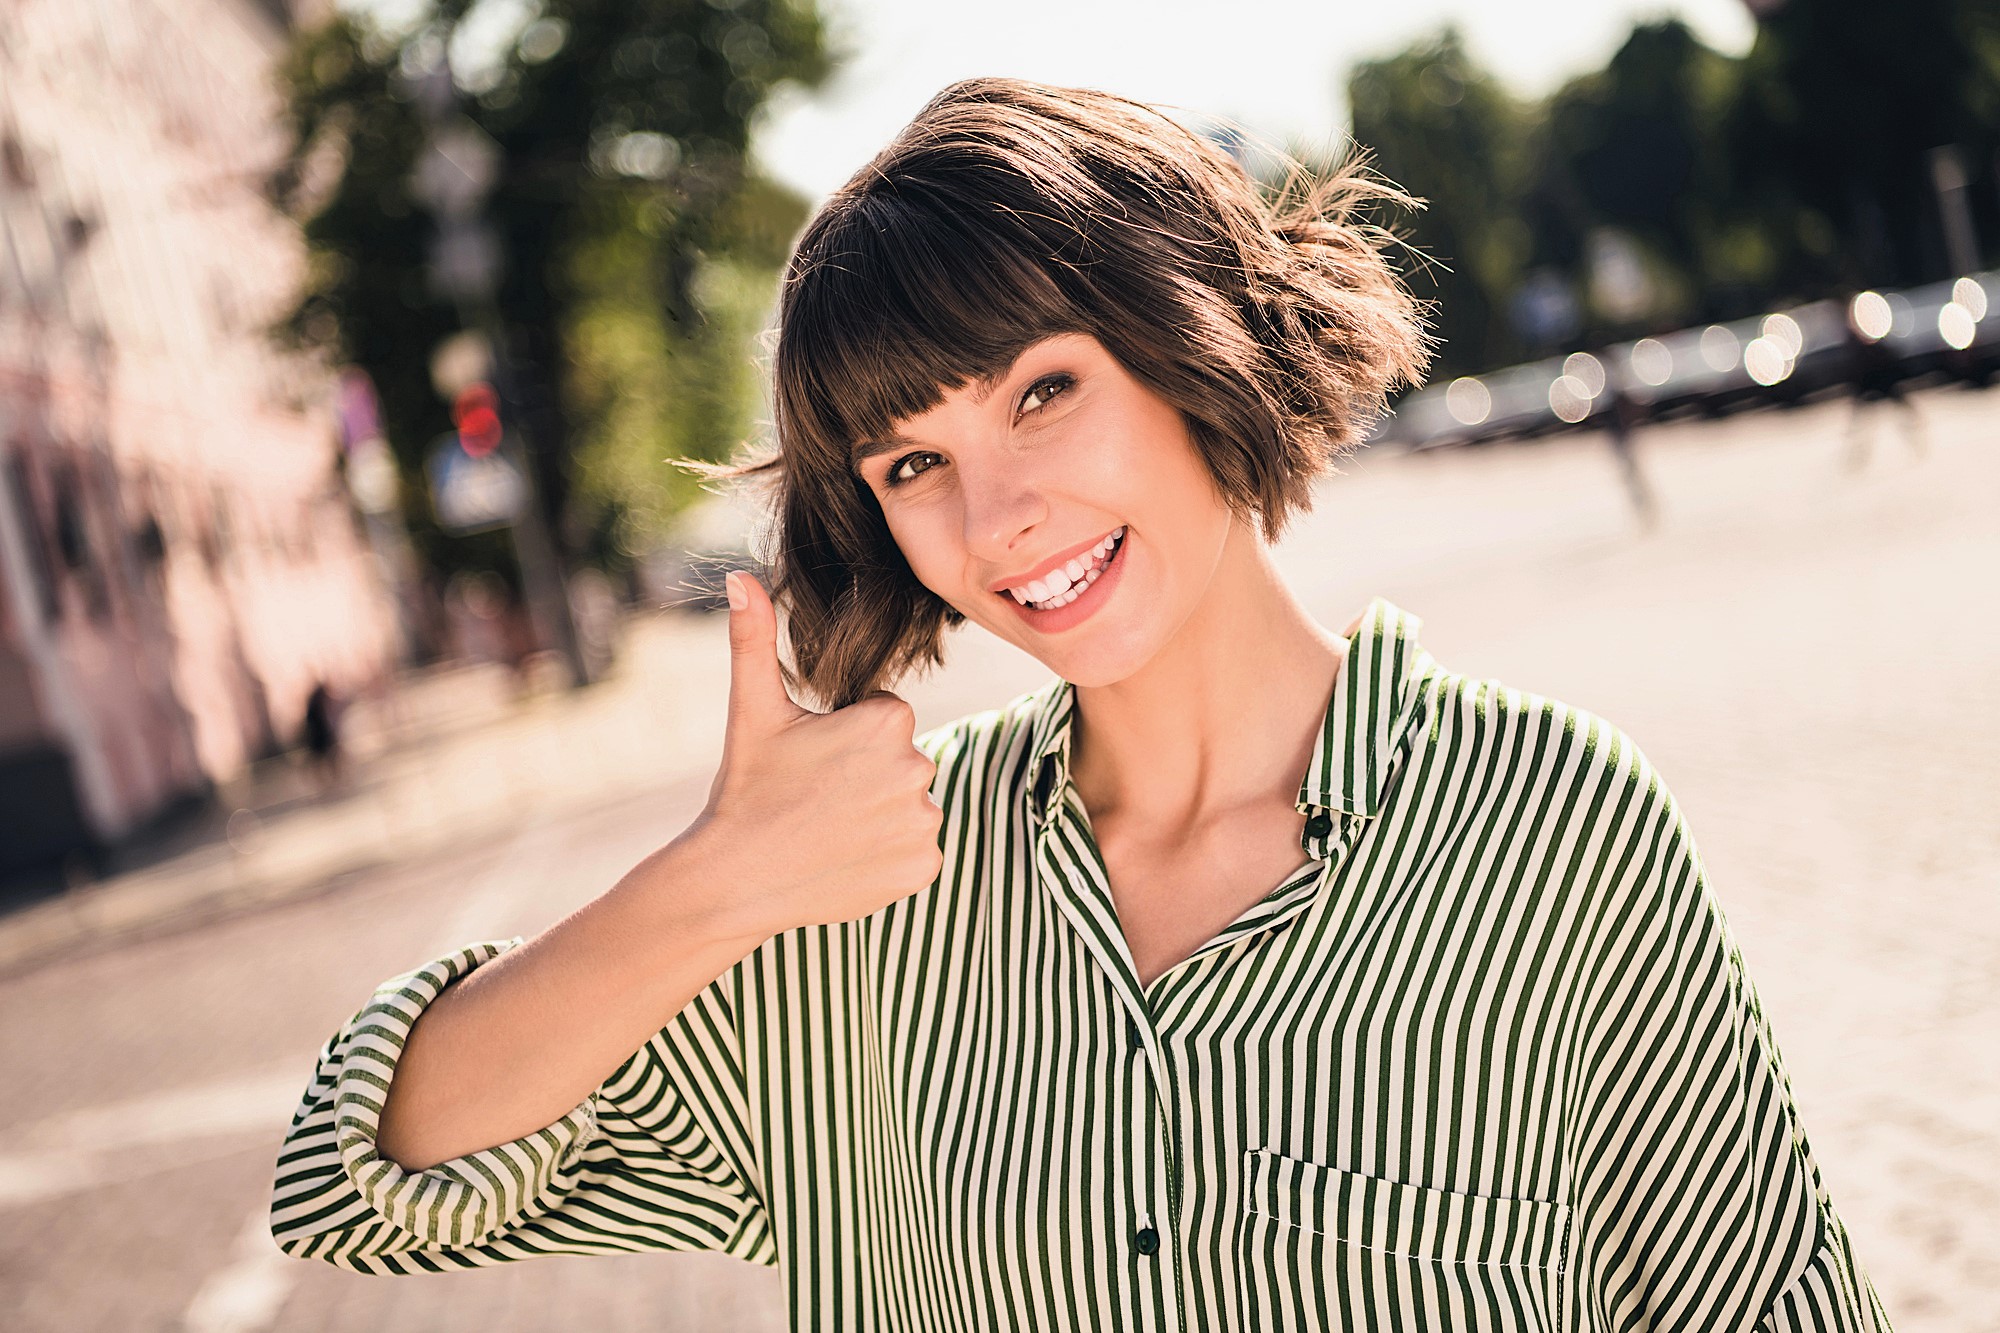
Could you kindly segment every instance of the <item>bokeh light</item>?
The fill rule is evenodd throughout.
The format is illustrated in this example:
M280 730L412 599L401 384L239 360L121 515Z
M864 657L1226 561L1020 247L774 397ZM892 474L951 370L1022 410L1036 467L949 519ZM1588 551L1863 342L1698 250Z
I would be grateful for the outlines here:
M1975 338L1977 321L1966 307L1954 301L1946 303L1940 310L1938 317L1938 328L1940 336L1947 345L1956 350L1964 350L1970 346Z
M1788 314L1775 313L1766 317L1761 326L1761 335L1777 346L1787 361L1795 361L1804 346L1803 332L1797 321Z
M1953 284L1953 302L1964 308L1975 322L1982 321L1988 313L1989 303L1986 291L1979 281L1970 277L1961 277Z
M1887 299L1879 293L1871 290L1862 292L1853 299L1850 308L1850 319L1857 332L1868 341L1878 341L1888 335L1893 325L1893 313Z
M1587 396L1593 399L1604 391L1606 380L1605 368L1597 357L1587 352L1576 352L1566 358L1563 368L1565 376L1573 377L1583 385Z
M1709 325L1703 332L1700 339L1700 349L1703 360L1711 370L1717 373L1726 373L1735 369L1739 364L1741 353L1741 344L1736 334L1728 328L1718 325Z
M1476 426L1484 423L1490 415L1492 402L1491 393L1481 381L1473 377L1462 377L1452 381L1446 390L1446 407L1452 418L1464 426Z
M1633 345L1629 355L1631 369L1640 382L1652 387L1664 385L1671 376L1673 365L1672 353L1663 342L1652 338L1643 338Z
M1555 379L1550 386L1548 398L1550 408L1561 421L1572 424L1580 422L1589 414L1594 395L1588 392L1586 385L1577 376L1566 374Z
M1775 385L1790 376L1794 361L1779 342L1768 336L1761 336L1750 343L1744 351L1743 358L1745 370L1753 381L1762 386Z
M1891 313L1891 335L1898 338L1906 338L1915 332L1917 324L1915 307L1906 296L1899 292L1891 292L1885 297Z

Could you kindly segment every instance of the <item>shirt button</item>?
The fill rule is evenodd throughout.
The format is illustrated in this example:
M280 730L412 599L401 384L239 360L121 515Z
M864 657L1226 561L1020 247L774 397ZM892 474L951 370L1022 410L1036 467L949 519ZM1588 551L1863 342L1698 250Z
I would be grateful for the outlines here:
M1128 1016L1128 1037L1132 1046L1135 1051L1143 1052L1144 1048L1143 1034L1136 1020Z
M1158 1232L1152 1226L1147 1226L1138 1231L1135 1240L1137 1249L1141 1255L1151 1256L1157 1253L1160 1244Z
M1333 824L1330 816L1323 812L1319 812L1310 817L1306 825L1306 833L1315 838L1323 838L1331 832Z

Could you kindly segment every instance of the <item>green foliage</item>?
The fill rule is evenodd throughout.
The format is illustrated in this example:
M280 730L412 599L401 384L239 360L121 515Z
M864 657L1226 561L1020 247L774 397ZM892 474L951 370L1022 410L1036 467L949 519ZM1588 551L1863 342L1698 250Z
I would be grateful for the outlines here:
M1905 285L1950 275L1929 152L1942 144L1957 147L1979 237L2000 235L2000 7L1987 0L1787 0L1764 9L1753 48L1740 60L1709 49L1678 19L1638 24L1604 68L1572 80L1540 103L1516 104L1470 59L1450 27L1392 56L1358 65L1348 79L1354 137L1384 174L1428 202L1410 228L1412 242L1440 266L1415 280L1420 294L1440 301L1440 376L1482 369L1553 349L1531 345L1509 311L1531 274L1551 275L1575 297L1582 319L1564 346L1582 346L1702 320L1732 318L1865 285ZM1605 300L1604 251L1620 253L1641 276L1635 301Z
M417 100L421 75L448 55L462 113L497 149L499 172L482 209L505 258L496 298L522 402L513 422L534 445L531 460L552 530L570 550L613 559L658 535L690 493L669 456L724 457L758 407L751 343L806 205L747 163L749 124L776 88L818 85L832 70L812 0L546 0L496 29L509 11L497 4L444 0L413 29L392 33L346 15L298 37L280 72L292 147L271 183L274 198L303 225L311 255L307 282L278 336L370 371L382 396L386 429L412 495L422 496L422 457L450 420L429 379L431 351L472 317L434 292L428 271L436 222L412 193L412 174L428 134ZM509 566L503 537L448 538L433 527L425 504L408 505L413 535L433 571Z
M642 219L603 227L571 256L567 278L577 294L565 326L574 366L570 383L586 427L578 434L577 461L580 497L608 520L610 545L629 559L670 533L676 515L702 494L694 476L665 462L670 456L726 461L743 437L750 404L762 404L758 335L767 324L775 291L771 273L805 217L799 200L767 182L752 180L739 195L738 211L753 215L723 230L735 244L704 259L692 295L704 321L696 328L677 327L647 295L647 270L652 249Z
M1944 276L1948 268L1929 156L1933 147L1956 145L1973 184L1972 203L1988 235L1996 224L1992 171L2000 140L2000 9L1988 0L1904 0L1889 6L1869 0L1818 0L1785 4L1766 16L1742 66L1729 126L1735 189L1751 202L1772 239L1770 282L1783 289L1809 291L1855 285L1902 285Z
M1443 343L1432 377L1461 373L1476 359L1507 355L1516 345L1506 321L1506 302L1517 284L1531 242L1520 209L1525 177L1524 134L1529 114L1468 56L1457 29L1451 27L1395 56L1357 65L1347 82L1355 141L1369 150L1382 173L1427 203L1412 227L1414 245L1431 260L1410 279L1418 297L1437 302L1433 321Z
M1701 275L1714 275L1717 257L1708 252L1719 243L1727 206L1727 167L1719 144L1734 80L1729 58L1704 46L1680 20L1665 20L1637 26L1604 69L1571 81L1549 98L1538 127L1529 213L1537 239L1536 261L1575 269L1586 262L1589 235L1593 228L1614 228L1645 256L1655 295L1643 322L1677 324L1707 316ZM1592 307L1590 333L1607 337L1633 321Z

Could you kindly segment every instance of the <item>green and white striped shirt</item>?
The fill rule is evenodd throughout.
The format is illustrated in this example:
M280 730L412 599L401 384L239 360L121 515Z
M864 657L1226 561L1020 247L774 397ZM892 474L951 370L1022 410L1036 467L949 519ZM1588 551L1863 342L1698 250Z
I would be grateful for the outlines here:
M1307 862L1191 956L1142 987L1117 922L1103 864L1067 772L1075 689L1062 679L917 738L936 766L946 865L936 885L857 922L780 933L721 977L574 1111L540 1132L412 1174L374 1151L378 1110L410 1025L444 986L520 941L477 944L390 981L324 1048L278 1163L271 1225L285 1251L366 1272L410 1274L553 1254L708 1248L781 1267L796 1328L917 1330L1080 1329L1885 1330L1889 1324L1822 1186L1772 1037L1674 799L1632 739L1588 711L1445 669L1416 641L1420 619L1376 597L1353 632L1298 799Z

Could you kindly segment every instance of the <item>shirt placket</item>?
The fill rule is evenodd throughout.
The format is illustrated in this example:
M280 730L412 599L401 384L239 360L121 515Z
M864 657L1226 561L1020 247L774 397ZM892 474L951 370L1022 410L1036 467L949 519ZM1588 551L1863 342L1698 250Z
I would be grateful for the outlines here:
M1151 1280L1156 1301L1171 1330L1186 1327L1182 1307L1183 1263L1179 1209L1179 1168L1171 1083L1165 1063L1168 1054L1159 1032L1142 1004L1136 1006L1124 1004L1127 1126L1134 1166L1130 1188L1131 1244L1142 1274Z
M1079 845L1089 836L1071 812L1064 764L1052 758L1035 795L1044 812L1035 840L1038 871L1062 911L1108 978L1124 1023L1120 1120L1128 1142L1123 1157L1130 1165L1124 1202L1126 1216L1114 1225L1114 1234L1122 1234L1137 1276L1150 1283L1152 1300L1139 1302L1149 1328L1158 1313L1170 1330L1185 1329L1186 1275L1179 1219L1181 1161L1171 1054L1142 987L1107 892L1089 865L1076 864L1054 832L1060 824L1070 830L1069 843ZM1342 810L1302 805L1309 816L1301 837L1302 850L1323 864L1312 874L1299 876L1155 982L1156 990L1201 958L1245 936L1275 927L1306 909L1343 862L1359 822Z
M1340 873L1366 821L1344 810L1314 806L1302 835L1302 849L1318 863L1309 873L1301 872L1199 949L1161 975L1136 1005L1140 1016L1160 1015L1143 1027L1154 1104L1161 1129L1159 1160L1164 1179L1163 1191L1176 1233L1170 1245L1163 1235L1162 1246L1173 1253L1173 1307L1176 1328L1186 1327L1184 1311L1192 1299L1178 1235L1178 1213L1182 1194L1179 1114L1199 1112L1185 1104L1182 1086L1176 1082L1170 1033L1173 1016L1186 1013L1197 961L1248 936L1275 929L1308 909Z
M1112 1038L1121 1052L1118 1121L1122 1138L1121 1159L1127 1166L1119 1216L1110 1222L1121 1256L1120 1270L1142 1285L1131 1304L1141 1313L1140 1327L1179 1331L1186 1326L1182 1310L1182 1266L1174 1201L1176 1181L1170 1088L1160 1064L1160 1047L1111 903L1098 891L1088 866L1073 864L1052 833L1054 820L1069 817L1052 811L1036 838L1038 870L1059 907L1108 980L1116 1003L1106 1011L1120 1027Z

